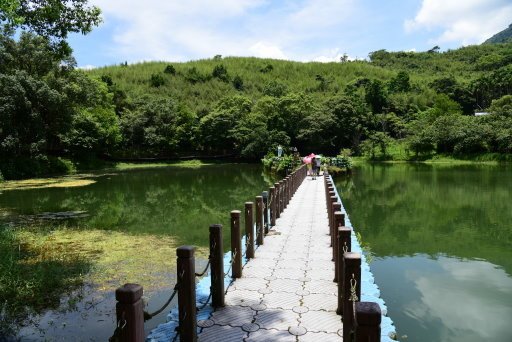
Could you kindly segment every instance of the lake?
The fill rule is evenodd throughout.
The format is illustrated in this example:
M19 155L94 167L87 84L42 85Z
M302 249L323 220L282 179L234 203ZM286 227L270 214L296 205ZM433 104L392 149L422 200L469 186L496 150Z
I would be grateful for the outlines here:
M149 297L149 312L154 311L166 301L175 283L175 248L181 245L198 245L198 268L206 263L209 225L219 223L224 224L224 246L229 250L229 217L231 210L243 210L244 202L253 200L275 180L264 174L261 165L227 164L191 168L171 167L133 170L87 176L95 183L82 187L46 188L4 191L0 193L0 225L17 227L33 225L55 227L57 234L50 229L43 237L75 248L77 244L86 242L94 247L108 242L107 249L116 249L109 258L103 256L107 253L99 248L85 251L92 255L87 260L93 275L99 264L103 267L102 273L87 280L86 287L75 290L71 295L65 293L51 301L50 307L28 317L27 326L20 329L18 335L23 341L54 340L107 340L114 328L114 290L126 281L144 284L145 296ZM132 254L115 258L117 254L126 252L115 244L120 239L134 241ZM145 325L148 330L165 320L165 311ZM100 282L97 278L103 278L105 273L113 278ZM157 242L170 240L167 247ZM156 275L148 274L153 268L158 271ZM156 286L154 278L165 283ZM166 261L165 268L159 265ZM2 302L9 298L0 298Z
M486 341L507 342L512 341L512 247L512 166L469 165L459 166L412 164L366 164L355 168L352 175L336 177L335 181L352 223L374 255L371 267L399 336L407 335L406 341Z
M406 341L512 341L512 260L512 167L471 165L467 166L452 166L412 164L366 164L355 168L352 175L335 177L336 183L352 222L374 254L371 267L400 336L407 335ZM149 302L148 311L153 311L166 300L175 282L175 247L187 244L199 246L198 265L204 265L208 246L208 226L213 223L222 223L225 228L225 247L229 249L229 211L242 208L245 201L251 200L272 182L259 165L232 164L189 168L171 167L135 170L87 176L96 183L81 187L51 188L3 191L0 195L0 221L5 225L25 226L32 224L42 224L62 231L79 232L71 236L78 240L90 240L99 247L101 234L88 235L93 231L108 233L112 239L138 240L130 260L140 264L132 265L124 260L104 261L113 279L103 284L96 278L88 279L85 287L74 291L77 299L64 293L48 308L28 317L28 325L17 332L22 341L57 340L106 340L112 333L114 325L114 290L119 284L129 281L143 283ZM163 273L164 286L158 286L148 280L150 268ZM165 320L165 312L146 324L147 330ZM103 260L93 254L91 258L91 275ZM167 248L156 242L171 239ZM150 244L140 252L142 244ZM131 267L134 273L125 273Z

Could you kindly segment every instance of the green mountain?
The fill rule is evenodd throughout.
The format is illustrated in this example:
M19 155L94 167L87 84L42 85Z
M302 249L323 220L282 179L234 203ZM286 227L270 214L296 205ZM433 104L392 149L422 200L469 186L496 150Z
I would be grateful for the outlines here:
M425 158L437 153L452 154L512 153L512 43L479 45L441 52L435 47L425 52L392 52L381 50L370 53L368 60L309 63L248 57L221 57L185 62L157 62L108 66L85 72L73 68L72 60L56 58L46 40L24 33L17 42L14 37L2 37L0 43L0 93L0 172L6 178L20 178L73 168L64 159L76 160L87 156L120 159L165 159L187 157L233 156L257 160L279 145L333 155L345 148L372 158L389 158L388 147L405 146L402 159ZM473 112L487 110L498 115L475 117Z
M498 33L493 36L485 41L483 44L488 44L507 43L511 43L512 41L512 24L510 24L509 27Z

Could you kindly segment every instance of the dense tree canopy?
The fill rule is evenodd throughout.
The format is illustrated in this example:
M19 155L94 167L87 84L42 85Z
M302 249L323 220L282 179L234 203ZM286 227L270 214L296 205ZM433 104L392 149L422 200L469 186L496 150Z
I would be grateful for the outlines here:
M370 61L346 61L342 63L303 63L253 58L221 57L184 63L147 63L106 67L86 72L75 70L75 61L64 43L69 32L87 32L99 22L99 10L83 1L34 1L1 1L1 21L5 25L0 34L0 172L7 178L30 176L64 168L65 159L75 160L88 156L115 158L172 158L184 156L229 155L257 160L277 146L297 147L301 153L315 152L335 155L343 148L374 158L386 158L393 145L405 146L411 158L423 158L436 153L457 154L512 153L512 73L512 44L473 46L445 52L389 52L381 49L370 54ZM475 118L474 111L488 111L489 115ZM13 28L21 29L15 40Z
M39 0L35 1L21 0L2 0L0 3L0 22L10 29L19 29L29 31L46 38L52 43L51 46L60 53L65 55L69 55L71 51L66 42L69 33L80 33L84 34L88 33L101 22L100 12L99 8L88 4L88 0Z

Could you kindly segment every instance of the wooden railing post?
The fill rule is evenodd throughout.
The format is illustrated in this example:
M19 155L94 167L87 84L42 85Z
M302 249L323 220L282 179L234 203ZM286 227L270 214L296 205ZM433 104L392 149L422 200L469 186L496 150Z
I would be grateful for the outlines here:
M195 269L195 259L194 255L195 251L195 246L182 246L177 249L177 257L178 289L179 330L180 341L193 342L197 342L197 323L196 304Z
M253 202L245 202L245 222L246 244L246 258L249 259L254 258L254 236L253 213L253 209L254 205Z
M286 200L286 204L288 205L291 199L292 189L292 185L291 176L289 175L286 179L287 187Z
M334 247L334 242L335 238L332 231L331 227L335 226L334 225L334 217L333 204L337 201L337 197L334 195L334 191L330 191L329 193L330 197L329 195L328 209L330 213L329 227L329 232L331 239L331 247L335 248ZM332 259L334 262L334 257Z
M341 204L340 202L336 202L337 198L336 199L332 204L332 214L331 212L332 218L332 226L328 228L330 228L331 241L332 251L332 261L333 259L335 263L336 261L336 241L338 233L338 222L336 222L336 216L334 215L336 212L341 210ZM334 281L337 281L338 277L334 277Z
M268 234L269 226L270 222L269 217L269 193L268 191L264 191L262 192L263 202L263 217L264 235Z
M335 269L334 282L338 282L338 270L337 265L339 261L338 258L339 253L338 252L338 244L337 242L338 228L344 226L344 216L341 212L341 203L335 202L333 205L333 211L334 221L333 219L334 224L332 230L333 248L332 246L333 253L333 257L335 264Z
M329 233L330 235L331 233L330 227L332 226L332 218L331 205L332 205L330 200L331 194L334 195L334 189L332 186L328 186L328 188L326 194L326 201L328 215ZM332 238L331 240L331 245L332 243Z
M277 213L276 206L276 187L274 186L272 187L270 187L270 218L271 222L270 223L272 227L276 225L276 217Z
M377 342L381 341L381 328L380 326L382 318L380 307L377 303L373 302L357 302L356 305L356 313L357 325L355 333L355 342Z
M240 220L240 216L241 212L238 210L232 210L231 213L231 256L233 261L232 266L232 278L242 278L242 252L241 243Z
M348 252L344 254L344 280L343 303L344 301L343 310L343 342L352 342L352 333L354 330L354 319L353 304L351 300L351 290L353 285L355 288L355 293L358 299L356 302L360 300L361 294L361 255L357 253Z
M343 226L343 227L338 228L337 242L338 248L338 262L336 266L338 270L338 294L337 298L338 302L336 313L339 315L343 315L343 302L344 280L344 261L343 256L345 252L351 252L351 235L352 231L351 228Z
M280 217L281 209L280 204L281 184L278 182L277 181L274 185L275 189L275 195L273 201L275 202L274 206L275 210L275 219L279 218ZM275 226L275 222L274 220L274 224Z
M212 307L216 308L224 306L224 260L223 249L222 226L221 224L215 224L209 226L210 238L210 250L211 272L211 283L212 303Z
M280 186L279 199L279 205L280 213L282 213L283 212L285 208L284 203L284 199L285 185L284 180L280 180L282 181L279 181Z
M257 241L256 241L258 245L263 245L264 243L264 237L263 216L263 197L261 196L257 196L255 197L256 209L256 231Z
M285 190L283 196L283 203L284 203L283 207L286 208L288 203L288 199L289 185L289 180L288 175L287 177L283 179L284 187Z
M121 342L143 342L145 338L144 329L144 305L142 299L143 291L143 287L137 284L130 284L130 283L116 289L115 296L117 301L116 310L117 323L119 327L125 327L121 329L119 337Z

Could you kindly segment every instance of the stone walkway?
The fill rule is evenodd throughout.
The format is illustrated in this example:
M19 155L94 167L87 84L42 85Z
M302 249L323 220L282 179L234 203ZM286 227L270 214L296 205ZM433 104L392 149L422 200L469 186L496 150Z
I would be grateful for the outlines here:
M342 318L335 313L337 302L337 285L333 282L334 272L334 264L331 260L332 254L328 232L328 222L323 177L317 177L316 181L308 177L301 185L273 229L276 233L266 236L264 244L256 250L255 257L247 263L243 270L243 278L236 280L228 289L225 300L226 306L213 312L208 320L199 321L198 325L202 328L198 336L198 341L306 341L325 342L342 340Z

